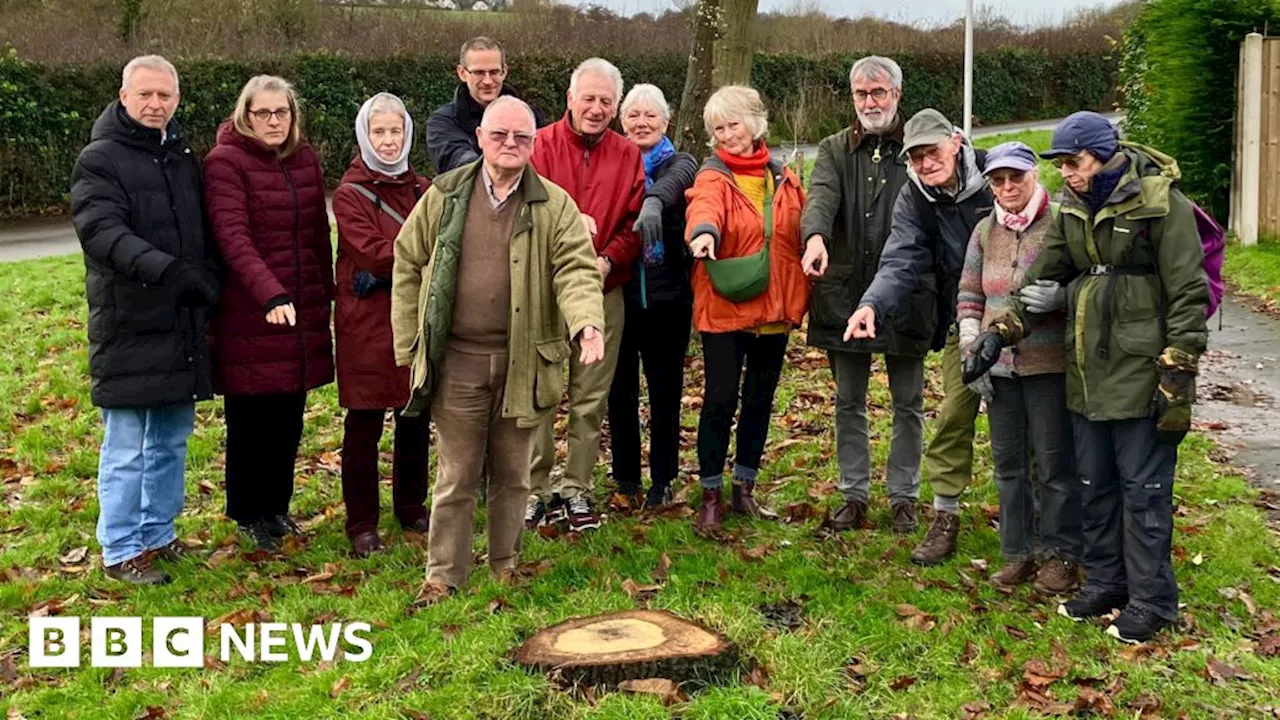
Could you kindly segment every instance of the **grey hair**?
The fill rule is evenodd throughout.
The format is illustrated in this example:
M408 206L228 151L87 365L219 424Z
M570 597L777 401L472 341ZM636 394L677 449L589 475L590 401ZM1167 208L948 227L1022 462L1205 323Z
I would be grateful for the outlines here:
M592 57L582 62L572 73L569 86L569 92L576 97L580 78L588 74L596 74L612 81L616 88L615 100L622 98L623 94L624 84L620 70L612 63L602 58Z
M386 92L381 92L373 97L368 114L369 119L376 115L385 113L398 115L403 118L408 117L407 109L402 101L394 95Z
M509 106L517 106L521 108L528 114L532 128L536 133L537 127L536 117L532 109L525 101L510 95L503 95L494 100L486 107L481 120L481 126L485 127L490 114L501 108Z
M620 114L625 116L629 108L638 103L643 105L652 106L657 109L665 120L670 120L671 113L670 108L661 89L655 85L646 83L633 85L621 105Z
M133 74L138 68L166 71L172 75L175 83L175 90L179 89L179 79L177 70L172 63L162 56L158 55L147 55L136 57L128 62L124 67L122 73L121 90L126 90Z
M753 140L758 140L766 135L768 127L767 111L757 90L748 86L730 85L716 90L708 100L704 108L703 117L705 128L709 138L708 146L713 148L717 147L714 131L714 127L717 121L735 120L741 122L751 131Z
M894 89L902 89L903 75L900 65L890 58L879 56L871 55L862 58L855 62L850 71L849 79L851 87L859 76L866 79L882 78L888 80Z

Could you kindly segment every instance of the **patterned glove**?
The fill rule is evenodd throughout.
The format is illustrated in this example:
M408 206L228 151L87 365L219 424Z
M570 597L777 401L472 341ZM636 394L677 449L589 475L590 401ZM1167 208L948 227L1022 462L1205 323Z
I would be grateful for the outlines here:
M1198 372L1198 359L1193 355L1173 347L1167 347L1158 359L1160 382L1152 399L1152 417L1157 421L1157 434L1161 442L1174 445L1179 444L1190 429L1193 403L1195 398L1195 379Z

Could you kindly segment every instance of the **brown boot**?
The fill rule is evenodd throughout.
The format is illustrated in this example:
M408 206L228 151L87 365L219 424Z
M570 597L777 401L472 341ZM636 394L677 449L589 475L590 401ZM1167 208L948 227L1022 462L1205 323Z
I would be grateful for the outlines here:
M909 534L915 532L919 526L916 508L914 501L902 501L892 505L891 511L892 519L892 531L896 534Z
M1000 570L993 575L991 579L996 585L1006 588L1012 588L1027 582L1036 575L1036 566L1033 559L1027 558L1020 560L1012 560L1006 561Z
M363 558L368 557L374 553L385 549L385 545L376 531L365 531L357 534L350 538L353 553L356 557Z
M923 541L912 553L912 561L917 564L924 565L937 565L949 557L955 552L960 520L958 514L939 510Z
M846 500L830 518L831 528L837 532L860 529L864 526L867 510L867 503L857 500Z
M1062 595L1073 591L1079 583L1079 567L1077 563L1056 558L1052 558L1044 563L1035 577L1034 587L1038 590L1049 594Z
M755 482L747 482L739 483L735 482L732 486L731 499L731 511L751 518L776 519L778 515L771 510L757 502L753 495L755 486Z
M695 517L695 533L707 537L713 537L721 531L724 511L722 500L722 492L720 488L703 488L701 504L698 513Z

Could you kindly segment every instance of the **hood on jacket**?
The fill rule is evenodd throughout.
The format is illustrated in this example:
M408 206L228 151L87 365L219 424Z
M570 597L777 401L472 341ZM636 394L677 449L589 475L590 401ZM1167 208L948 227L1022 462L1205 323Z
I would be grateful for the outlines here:
M942 190L925 185L919 178L909 162L907 170L909 178L918 188L929 202L937 202L944 199L956 203L960 203L980 192L986 182L978 165L975 151L969 138L962 135L960 129L956 128L955 132L961 135L961 150L957 162L957 172L960 176L958 190L954 197Z
M160 130L146 127L129 116L117 99L106 106L92 126L90 141L108 139L134 145L158 149L163 144L171 144L181 139L181 133L175 121L171 119L168 124L163 135Z
M1136 196L1140 196L1140 204L1144 209L1142 216L1147 217L1161 216L1168 212L1170 190L1182 179L1178 162L1174 158L1151 147L1122 140L1116 156L1123 155L1128 161L1128 166L1104 205L1117 205L1130 200ZM1063 186L1063 205L1080 208L1088 207L1086 201L1068 186Z
M274 156L278 155L275 150L268 147L256 138L243 135L235 129L233 121L229 119L222 122L217 129L216 138L216 145L226 145L239 147L253 154ZM307 139L302 135L290 156L295 155L304 148L309 146Z

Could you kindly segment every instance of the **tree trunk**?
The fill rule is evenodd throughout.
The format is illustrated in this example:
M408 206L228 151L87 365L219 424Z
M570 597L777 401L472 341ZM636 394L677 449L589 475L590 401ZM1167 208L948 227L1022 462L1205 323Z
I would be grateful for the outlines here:
M679 107L675 133L676 145L680 151L689 153L700 159L707 153L707 138L701 114L712 89L713 51L719 31L722 0L701 0L694 13L694 34L693 44L688 60L685 83Z
M713 82L716 87L734 84L750 85L754 42L754 28L759 0L721 0L721 32L714 47Z

